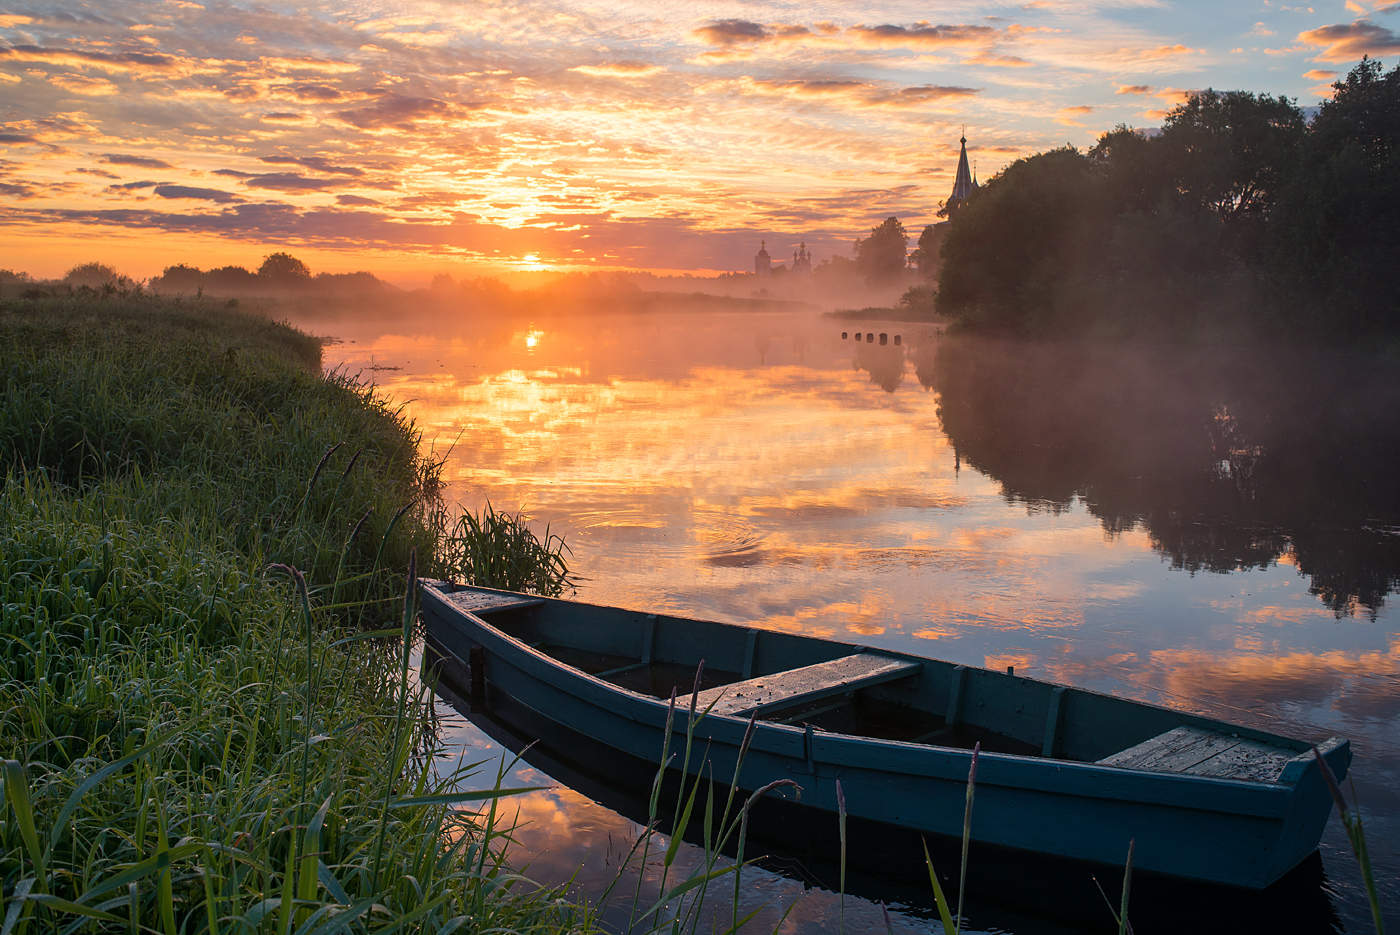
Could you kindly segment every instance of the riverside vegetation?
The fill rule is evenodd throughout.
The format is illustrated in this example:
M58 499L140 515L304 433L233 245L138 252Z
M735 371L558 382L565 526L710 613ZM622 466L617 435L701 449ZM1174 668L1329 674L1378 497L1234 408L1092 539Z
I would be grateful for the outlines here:
M453 795L433 772L429 697L411 688L407 662L414 617L412 567L448 574L436 553L448 530L437 495L438 464L420 454L413 426L367 386L343 374L321 375L319 342L292 329L227 307L183 303L110 290L0 302L0 457L5 473L0 505L0 931L260 932L558 930L592 926L587 912L511 872L502 860L504 828L457 805L502 794L499 789Z

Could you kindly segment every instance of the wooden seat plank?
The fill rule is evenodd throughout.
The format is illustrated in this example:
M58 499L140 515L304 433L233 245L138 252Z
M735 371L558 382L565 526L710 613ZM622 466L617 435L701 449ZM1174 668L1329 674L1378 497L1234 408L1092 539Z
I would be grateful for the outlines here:
M1295 751L1250 740L1241 740L1237 745L1191 768L1189 772L1198 775L1272 782L1277 780L1289 760L1296 756Z
M1294 750L1195 727L1179 727L1100 760L1100 764L1133 769L1269 782L1276 781L1287 761L1297 754Z
M516 608L535 606L542 604L542 599L521 598L511 595L504 595L472 590L464 590L443 594L444 598L454 606L470 613L481 613Z
M739 715L813 701L865 687L911 676L921 670L921 664L870 653L860 653L816 664L715 687L699 693L696 702L697 710L709 709L713 714Z
M1196 743L1205 732L1197 728L1187 727L1179 727L1148 739L1138 744L1099 760L1099 764L1129 768L1146 768L1144 764L1169 755Z
M1138 768L1164 772L1190 772L1198 765L1237 746L1241 742L1238 738L1221 733L1201 731L1195 742L1174 752L1142 764Z

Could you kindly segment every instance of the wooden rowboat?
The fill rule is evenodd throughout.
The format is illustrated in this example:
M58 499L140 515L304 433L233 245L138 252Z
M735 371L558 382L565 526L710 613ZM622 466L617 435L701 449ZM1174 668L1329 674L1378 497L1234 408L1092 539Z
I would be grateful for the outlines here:
M673 750L683 743L696 669L704 662L693 729L714 776L731 777L752 718L753 734L739 769L739 787L750 791L782 777L797 780L803 805L835 812L838 779L850 816L935 834L959 836L972 746L980 741L971 839L1004 847L1121 867L1132 838L1135 871L1258 889L1274 882L1314 852L1333 804L1311 742L1021 676L825 639L438 582L425 582L420 589L427 635L436 651L469 667L473 693L502 694L540 715L634 757L657 760L670 714ZM1346 739L1331 737L1314 744L1340 780L1352 756Z

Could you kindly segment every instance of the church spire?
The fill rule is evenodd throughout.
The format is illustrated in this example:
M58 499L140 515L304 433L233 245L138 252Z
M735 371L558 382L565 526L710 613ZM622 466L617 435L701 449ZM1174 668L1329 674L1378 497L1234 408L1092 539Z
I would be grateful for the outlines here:
M966 147L965 127L960 142L961 149L952 192L947 200L946 205L949 210L955 210L962 205L977 187L970 170Z

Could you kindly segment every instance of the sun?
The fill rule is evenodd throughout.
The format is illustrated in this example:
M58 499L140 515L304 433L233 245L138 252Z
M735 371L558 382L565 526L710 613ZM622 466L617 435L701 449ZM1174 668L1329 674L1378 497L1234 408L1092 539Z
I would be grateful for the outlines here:
M537 253L529 253L521 257L517 268L527 271L545 271L553 268L550 264L542 261Z

